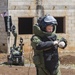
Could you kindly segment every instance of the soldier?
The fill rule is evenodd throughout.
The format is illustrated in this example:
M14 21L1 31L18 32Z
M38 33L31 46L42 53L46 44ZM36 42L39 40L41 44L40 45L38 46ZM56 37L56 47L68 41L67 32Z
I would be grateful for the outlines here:
M39 18L38 20L38 24L37 24L33 26L34 32L34 34L31 39L31 45L34 51L33 61L35 65L37 73L37 75L61 75L60 69L59 66L60 61L59 60L58 51L58 47L62 48L63 49L67 46L67 42L66 39L62 38L60 40L58 39L56 34L55 34L57 22L55 18L52 16L47 15L42 18Z

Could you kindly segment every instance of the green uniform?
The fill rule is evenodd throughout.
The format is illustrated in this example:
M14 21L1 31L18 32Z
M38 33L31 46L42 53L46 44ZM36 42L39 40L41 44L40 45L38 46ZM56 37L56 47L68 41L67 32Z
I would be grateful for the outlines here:
M41 31L40 27L38 25L34 25L33 29L34 27L34 34L31 39L31 45L33 48L34 52L33 61L35 65L37 73L37 75L61 75L60 69L59 66L60 65L59 62L60 64L58 53L58 48L57 44L56 47L53 43L53 41L57 40L58 39L55 33L55 30L52 34Z

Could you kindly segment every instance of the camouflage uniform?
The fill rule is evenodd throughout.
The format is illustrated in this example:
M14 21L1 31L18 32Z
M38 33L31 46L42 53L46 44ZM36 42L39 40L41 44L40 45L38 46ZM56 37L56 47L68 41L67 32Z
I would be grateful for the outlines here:
M60 68L59 69L60 65L59 67L60 63L58 53L58 46L53 44L53 40L54 41L58 39L55 33L55 31L51 33L43 32L38 25L34 25L33 30L34 28L34 34L31 39L31 45L33 48L34 52L33 61L35 65L37 73L37 75L61 75Z

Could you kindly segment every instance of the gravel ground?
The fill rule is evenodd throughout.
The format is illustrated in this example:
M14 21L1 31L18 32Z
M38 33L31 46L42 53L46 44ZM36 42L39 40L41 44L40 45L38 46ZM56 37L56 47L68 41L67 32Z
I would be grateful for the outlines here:
M31 65L31 67L29 67L29 64L25 64L25 66L14 66L16 65L11 66L4 64L3 63L7 61L6 57L7 59L7 55L5 54L0 54L0 75L36 75L36 70L34 65ZM70 55L71 54L66 54L68 55L60 56L61 67L61 71L62 75L75 75L75 55L72 56L72 54Z

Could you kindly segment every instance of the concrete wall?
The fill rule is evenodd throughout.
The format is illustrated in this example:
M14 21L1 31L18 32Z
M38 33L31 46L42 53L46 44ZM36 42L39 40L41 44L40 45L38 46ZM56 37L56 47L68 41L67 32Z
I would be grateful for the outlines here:
M6 52L7 50L7 35L5 31L5 25L4 20L1 16L1 15L0 16L0 52ZM7 11L7 0L0 0L0 14L4 13L3 12Z
M75 18L75 0L62 0L64 1L60 0L25 0L27 1L23 0L8 0L8 5L9 13L12 17L13 23L16 27L17 35L18 33L18 17L34 17L34 23L35 25L36 21L37 18L39 14L40 16L40 13L43 13L45 16L45 14L49 14L56 17L65 17L66 25L65 23L66 27L65 25L66 29L66 33L58 34L56 35L66 38L68 41L68 45L66 49L63 51L75 51L75 33L74 35L75 29L75 20L74 22ZM19 38L22 37L23 37L24 41L24 50L27 52L31 50L30 41L30 37L31 39L32 34L29 35L25 34L27 35L23 34L25 35L18 35L17 46L19 42ZM36 9L37 5L41 5L43 7L43 11L42 12L39 11L37 16L37 11ZM11 34L11 46L13 43L13 37Z
M35 6L36 1L34 0L26 0L28 1L22 0L9 0L9 13L12 17L13 23L16 27L17 35L18 33L18 17L36 17L36 10L35 12L36 6L35 8L36 4ZM20 37L22 37L24 40L24 49L25 53L26 53L30 52L31 48L30 43L30 39L32 35L33 34L29 35L18 35L18 36L17 40L18 38L17 43L18 46ZM11 34L11 40L12 38L11 44L12 46L13 42L13 37ZM35 21L34 20L34 22L35 22Z

